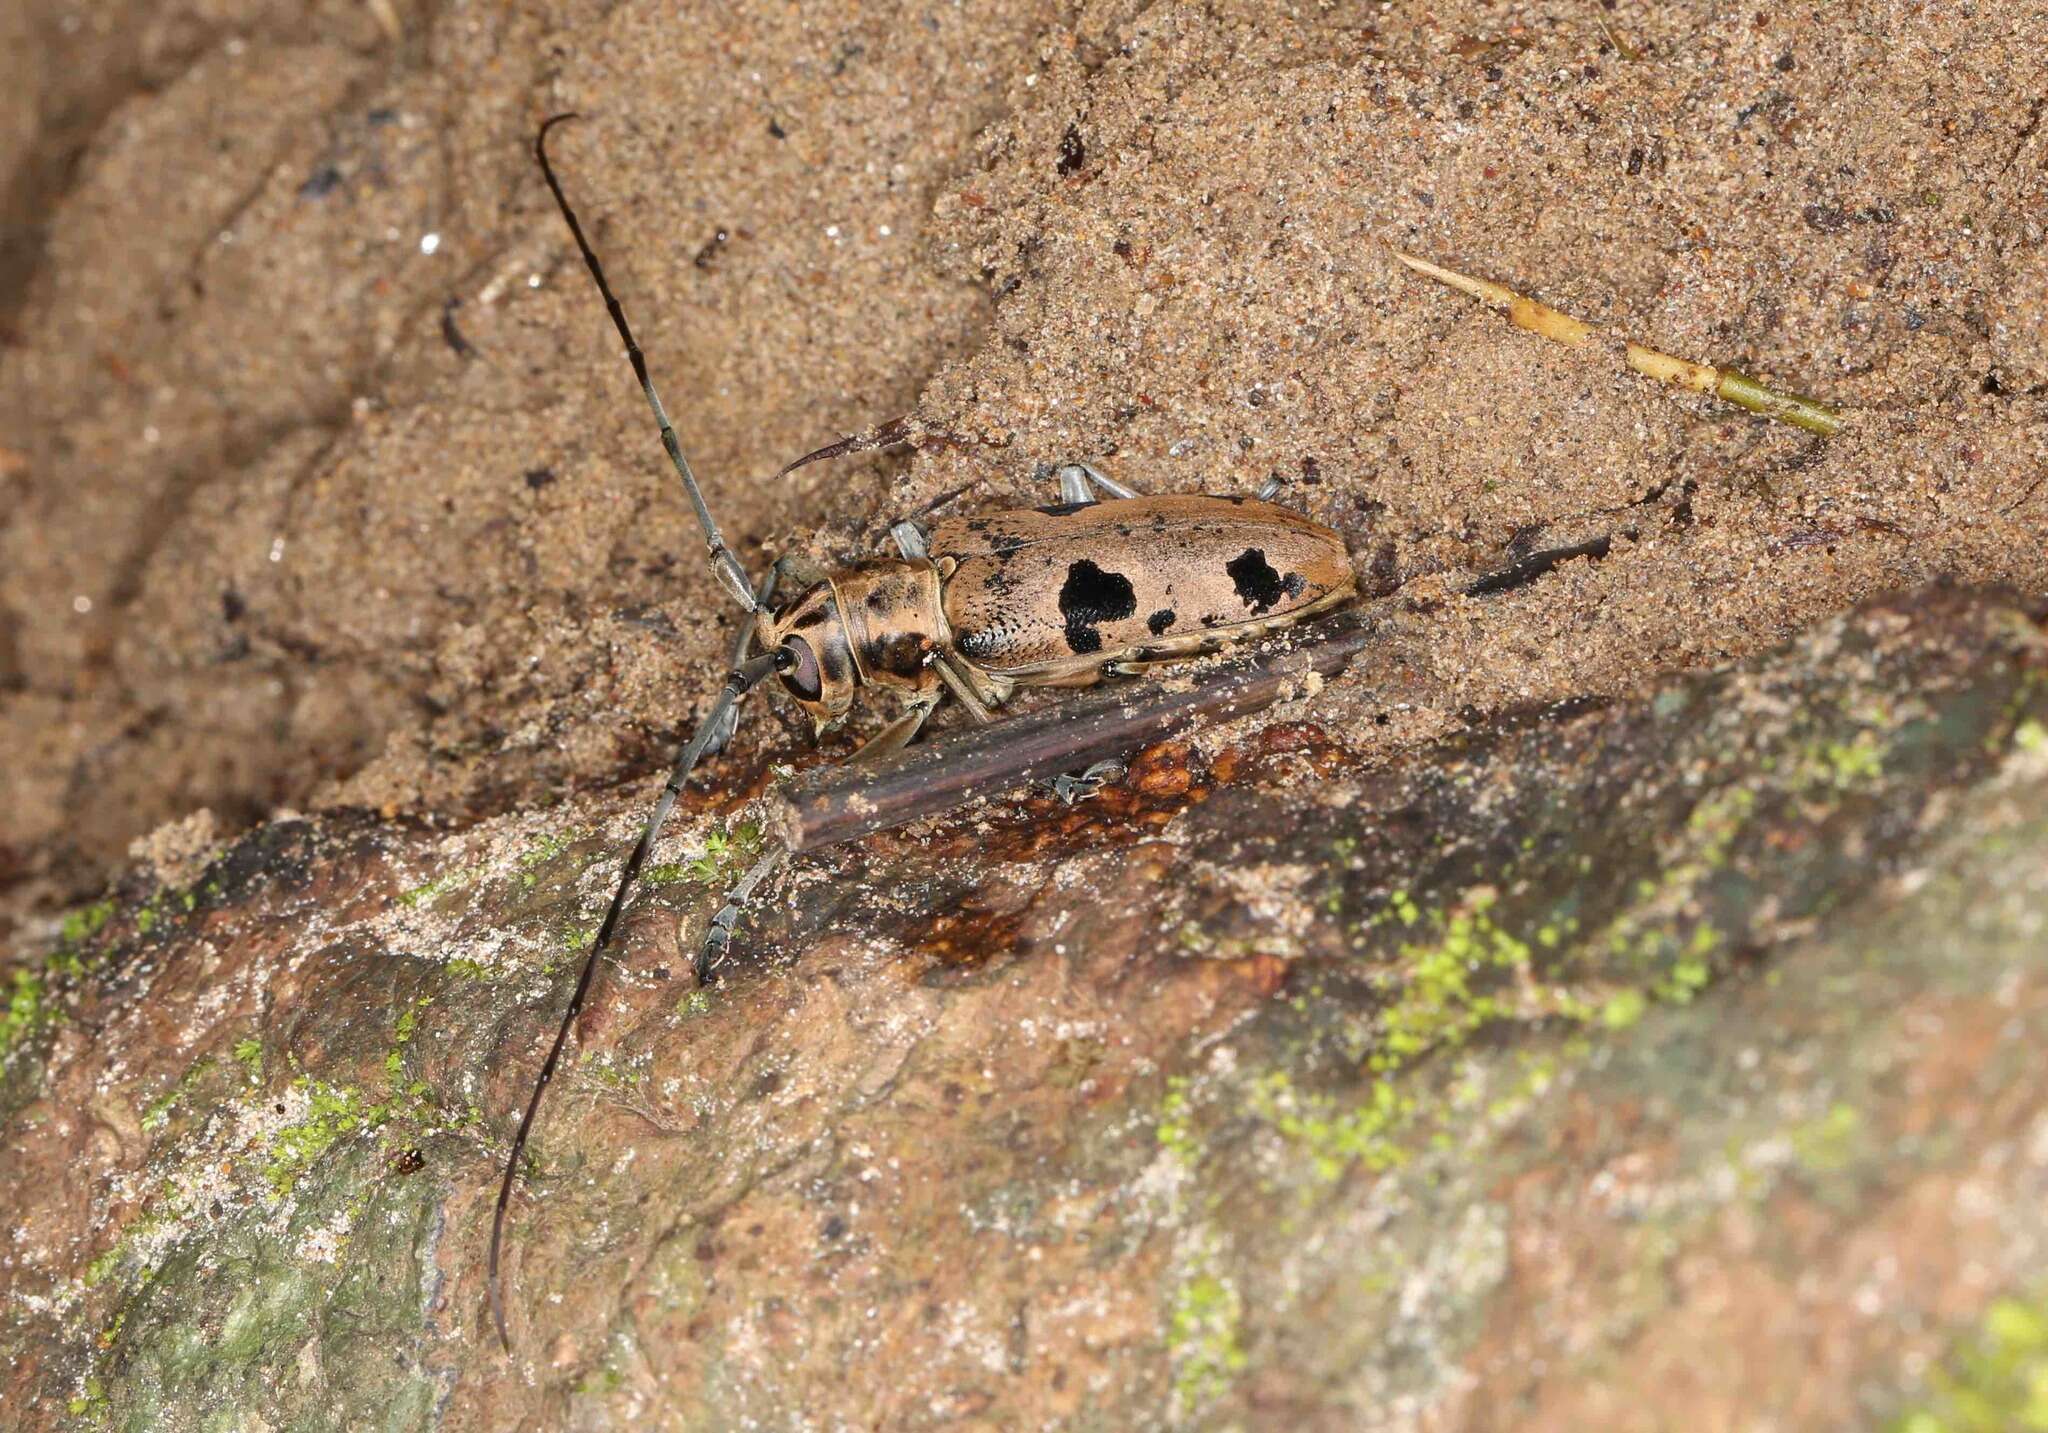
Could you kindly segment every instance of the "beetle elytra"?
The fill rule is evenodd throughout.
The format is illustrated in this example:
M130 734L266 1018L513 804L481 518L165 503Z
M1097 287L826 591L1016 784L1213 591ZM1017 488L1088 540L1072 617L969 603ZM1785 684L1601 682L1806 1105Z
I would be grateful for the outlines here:
M722 537L669 420L623 312L546 156L547 132L574 115L557 115L539 127L535 159L620 336L705 537L713 572L746 614L727 681L674 765L663 792L627 860L513 1139L496 1203L487 1266L487 1289L496 1332L509 1350L499 1272L504 1226L521 1158L539 1105L649 851L696 762L732 738L739 700L772 674L821 730L845 716L860 686L894 689L904 699L904 711L856 753L854 761L895 751L913 740L935 708L950 694L974 723L984 723L1021 686L1079 686L1217 649L1339 605L1354 596L1357 576L1339 534L1269 500L1276 483L1257 496L1142 496L1078 462L1058 469L1059 501L1054 506L930 522L900 521L890 531L899 555L827 573L781 607L770 607L782 564L753 583ZM786 854L774 847L740 880L709 926L696 962L704 980L723 956L740 911Z

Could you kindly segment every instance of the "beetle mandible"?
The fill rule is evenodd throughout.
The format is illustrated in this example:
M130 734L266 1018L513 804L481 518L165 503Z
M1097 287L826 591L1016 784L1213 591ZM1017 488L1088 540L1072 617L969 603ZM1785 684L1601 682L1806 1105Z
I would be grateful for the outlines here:
M1277 482L1256 496L1141 495L1079 462L1060 467L1057 505L891 528L898 556L829 572L780 608L771 606L781 564L754 583L723 539L649 375L645 358L546 154L547 133L575 115L561 113L543 122L534 141L537 163L611 317L702 529L713 571L746 615L725 684L674 765L659 801L630 853L514 1136L497 1199L487 1266L488 1299L500 1340L510 1347L498 1275L502 1236L519 1163L540 1103L642 866L697 760L732 738L740 699L773 674L821 733L846 715L860 686L895 690L905 709L850 758L857 763L908 745L948 694L980 725L1021 686L1076 687L1215 650L1342 604L1356 592L1356 576L1344 541L1335 531L1271 501ZM738 913L786 854L774 847L745 874L713 918L695 962L699 981L708 979L727 950Z

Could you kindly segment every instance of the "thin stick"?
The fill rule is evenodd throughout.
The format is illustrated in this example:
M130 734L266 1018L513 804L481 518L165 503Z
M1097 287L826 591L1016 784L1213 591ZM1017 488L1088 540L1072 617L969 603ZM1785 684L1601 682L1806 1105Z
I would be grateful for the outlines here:
M1382 620L1355 607L1317 625L1308 644L1295 642L1235 660L1191 690L1170 691L1151 685L1113 684L1085 696L858 767L821 769L795 778L776 795L766 823L794 852L811 850L903 824L1030 781L1041 780L1111 757L1122 757L1199 723L1211 724L1255 712L1299 689L1311 673L1327 677L1345 668L1381 632Z
M1834 436L1844 424L1840 414L1806 397L1781 393L1735 370L1719 368L1680 359L1629 340L1626 346L1627 366L1652 379L1719 398L1749 410L1825 436ZM1575 349L1598 337L1594 326L1499 284L1461 274L1396 249L1395 255L1404 265L1503 312L1514 325Z
M728 712L749 690L772 673L789 669L795 659L781 648L746 661L730 673L721 692L678 757L659 800L630 855L535 1084L512 1143L497 1200L487 1263L487 1293L496 1329L507 1352L511 1349L500 1286L500 1255L508 1209L522 1155L541 1100L554 1075L565 1044L588 993L600 959L608 947L632 887L686 780Z
M550 117L539 127L534 146L539 167L604 302L613 324L626 346L627 355L659 426L663 447L682 482L704 532L711 561L718 578L745 611L755 611L753 585L723 539L651 378L643 355L623 311L549 161L545 148L548 131L558 124L580 117L572 111Z

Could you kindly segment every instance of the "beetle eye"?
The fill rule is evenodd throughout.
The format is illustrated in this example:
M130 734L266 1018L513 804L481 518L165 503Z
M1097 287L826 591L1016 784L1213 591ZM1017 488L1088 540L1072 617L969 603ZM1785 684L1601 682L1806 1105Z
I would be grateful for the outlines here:
M795 663L790 669L781 673L781 680L788 691L800 700L814 702L821 698L822 690L820 666L812 648L804 639L792 636L784 640L783 649L794 655Z

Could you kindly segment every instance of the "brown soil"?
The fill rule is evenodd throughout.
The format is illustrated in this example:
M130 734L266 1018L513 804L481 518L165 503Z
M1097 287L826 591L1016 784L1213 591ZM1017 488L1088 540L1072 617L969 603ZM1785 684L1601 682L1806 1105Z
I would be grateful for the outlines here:
M890 519L963 487L952 509L1044 501L1040 464L1083 456L1147 491L1245 490L1278 472L1307 511L1347 532L1375 587L1431 604L1421 709L1348 737L1368 757L1431 739L1469 712L1604 693L1751 652L1870 594L1936 579L2044 586L2048 534L2046 6L1879 3L1799 9L1599 0L1316 8L1254 3L748 8L586 3L26 4L0 22L0 719L7 769L0 862L11 918L89 893L139 836L207 807L222 837L284 805L347 803L457 818L649 768L712 687L731 620L627 371L530 162L529 137L544 113L583 110L557 151L720 515L750 565L784 550L837 560L875 550ZM1829 443L1621 375L1607 355L1556 350L1397 267L1390 243L1484 274L1675 353L1737 366L1843 407L1852 426ZM760 480L797 453L905 412L957 441ZM1497 598L1459 598L1447 577L1606 532L1613 548ZM742 744L801 746L782 717L744 728ZM1336 681L1317 718L1340 730L1356 700Z

